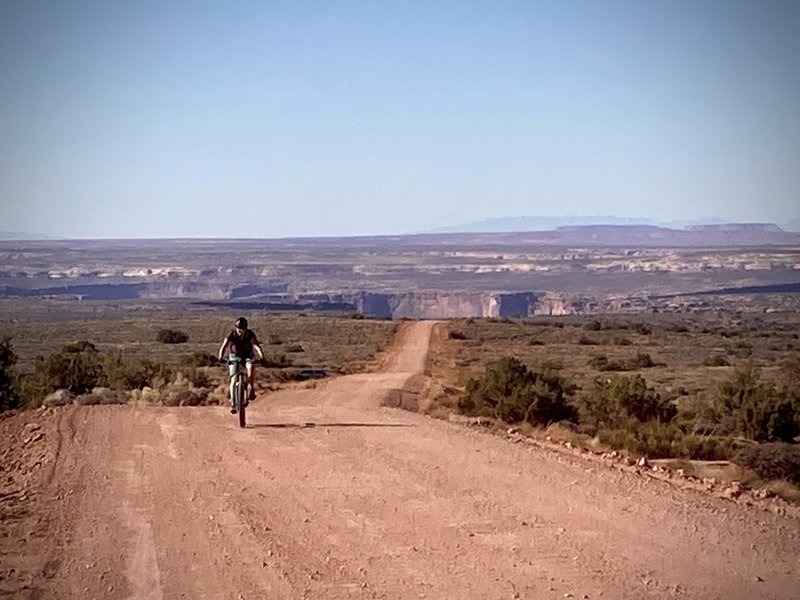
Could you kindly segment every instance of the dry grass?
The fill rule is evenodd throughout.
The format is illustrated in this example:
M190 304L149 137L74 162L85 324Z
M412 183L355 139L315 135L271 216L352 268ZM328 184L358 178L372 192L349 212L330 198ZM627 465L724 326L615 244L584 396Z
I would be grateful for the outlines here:
M774 480L765 483L760 487L789 502L800 504L800 487L794 485L784 480Z
M106 306L101 314L85 313L86 302L52 302L60 309L56 318L47 311L37 310L27 313L20 307L15 307L14 316L0 314L0 337L10 336L18 361L15 368L22 374L32 374L36 357L59 353L65 345L81 340L91 341L102 355L118 353L133 359L149 359L171 374L168 381L153 382L153 387L134 393L133 401L149 404L192 405L226 402L227 393L227 370L220 366L202 366L210 363L202 359L216 354L222 340L230 330L236 315L221 311L189 311L161 312L152 309L135 314ZM286 368L258 367L257 372L257 390L276 389L293 379L299 369L305 367L323 368L331 374L358 372L368 368L393 339L398 323L384 320L357 319L341 316L254 313L247 315L252 329L259 335L266 358ZM186 332L189 338L187 343L167 344L157 341L158 332L164 329ZM26 403L35 406L39 401L33 391ZM89 395L85 401L101 403L107 400ZM39 309L48 304L38 300ZM7 300L0 307L10 308Z
M536 430L531 435L536 438L543 439L549 438L556 441L563 442L569 442L575 446L587 449L598 450L596 438L579 432L572 428L560 423L554 423L549 425L543 430Z
M674 401L679 409L679 418L690 419L707 406L721 382L729 380L736 368L749 363L760 369L762 382L780 387L795 380L800 346L800 314L774 314L770 315L747 315L737 318L692 317L679 320L676 316L625 316L513 319L462 319L446 322L437 329L429 364L430 375L439 382L435 392L429 395L423 409L428 414L445 417L457 410L457 403L470 377L482 376L488 363L505 356L514 356L530 367L548 364L558 367L565 378L577 386L577 394L590 394L595 378L608 374L598 368L601 362L593 359L602 354L608 361L631 365L638 354L646 354L653 358L654 366L627 371L642 375L663 397ZM701 479L715 479L720 482L738 482L746 487L775 487L774 493L793 502L798 495L797 488L790 483L761 481L754 472L726 461L669 460L659 462ZM547 438L596 451L611 450L583 428L557 424L538 431L527 425L515 426L521 433L539 439ZM721 362L714 357L724 357L727 366L707 366Z
M19 356L18 368L23 371L32 371L34 357L60 351L64 345L79 340L88 340L94 343L100 352L121 352L126 355L149 359L174 367L194 353L215 354L222 340L231 328L236 315L219 313L185 313L96 319L29 322L0 322L0 336L11 335L15 353ZM380 320L354 319L344 317L255 314L248 315L252 329L259 335L265 355L284 354L294 367L312 366L323 368L332 372L355 372L363 369L377 353L385 349L393 337L398 323ZM182 344L165 344L155 341L160 329L171 329L186 332L190 341Z
M603 372L592 366L592 359L600 355L617 362L630 362L639 354L649 354L656 366L630 371L639 373L664 396L676 399L679 404L698 398L703 399L723 381L729 378L735 367L749 361L760 368L764 382L780 382L781 375L779 365L800 351L800 315L744 316L737 320L694 317L679 320L675 317L646 316L632 317L592 317L509 319L458 319L449 321L440 328L434 347L435 355L431 361L431 373L446 386L458 390L462 389L470 377L482 374L487 363L510 354L531 367L548 363L556 366L581 389L590 389L594 379ZM724 356L731 366L709 367L704 364L713 356ZM599 320L601 330L593 330L592 323Z
M457 390L445 386L439 381L434 379L430 379L428 384L421 394L419 401L419 411L424 414L437 418L446 419L452 414L457 412Z
M759 483L757 475L751 470L727 461L711 461L680 459L661 459L649 461L650 463L672 471L681 470L685 476L703 480L708 479L713 479L720 483L728 483L737 482L746 487L758 487Z

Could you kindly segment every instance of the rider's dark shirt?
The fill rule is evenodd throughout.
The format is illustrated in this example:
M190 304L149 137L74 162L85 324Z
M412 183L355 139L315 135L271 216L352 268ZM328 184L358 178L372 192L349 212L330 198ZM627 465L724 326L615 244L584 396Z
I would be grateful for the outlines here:
M227 338L229 346L229 352L233 355L244 358L248 358L253 356L253 344L259 344L255 333L251 330L247 329L242 337L237 336L235 330L231 331Z

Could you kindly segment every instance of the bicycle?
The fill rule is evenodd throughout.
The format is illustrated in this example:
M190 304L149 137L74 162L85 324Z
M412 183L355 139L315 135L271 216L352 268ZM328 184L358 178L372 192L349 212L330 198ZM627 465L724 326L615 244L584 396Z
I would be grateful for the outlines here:
M248 404L248 399L250 391L247 379L246 360L236 356L228 356L225 362L228 366L230 381L229 387L231 404L238 415L239 426L243 429L246 425L246 408Z

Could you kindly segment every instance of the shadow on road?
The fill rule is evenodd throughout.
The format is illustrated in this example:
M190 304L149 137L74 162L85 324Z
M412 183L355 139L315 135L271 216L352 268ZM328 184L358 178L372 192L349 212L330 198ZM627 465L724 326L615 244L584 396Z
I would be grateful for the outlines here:
M248 424L246 428L264 428L287 429L297 429L321 427L411 427L415 427L415 425L395 423L361 423L357 422L351 423L324 423L307 422L303 423L260 423Z

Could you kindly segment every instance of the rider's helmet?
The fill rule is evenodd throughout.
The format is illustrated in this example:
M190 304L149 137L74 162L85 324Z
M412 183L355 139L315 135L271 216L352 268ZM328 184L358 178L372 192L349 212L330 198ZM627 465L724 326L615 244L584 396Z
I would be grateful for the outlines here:
M248 320L244 317L239 317L236 321L234 326L238 329L247 329L248 325Z

